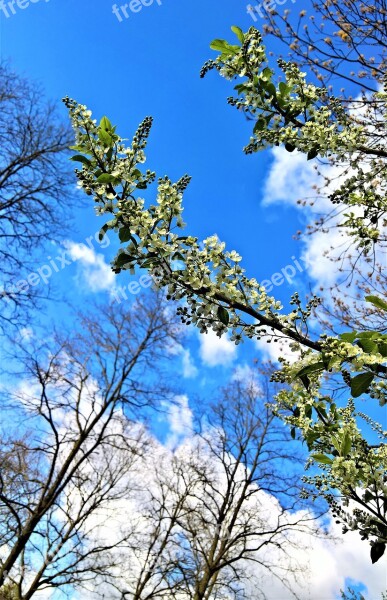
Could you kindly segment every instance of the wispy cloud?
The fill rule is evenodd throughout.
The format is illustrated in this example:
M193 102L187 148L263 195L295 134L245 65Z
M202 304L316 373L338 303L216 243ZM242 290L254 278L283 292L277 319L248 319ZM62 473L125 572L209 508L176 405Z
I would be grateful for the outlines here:
M201 360L206 366L211 367L219 366L221 365L228 366L237 358L237 348L235 344L229 340L226 336L218 337L215 332L210 331L206 334L200 334L199 341L200 339L200 347L199 352Z
M110 265L107 264L103 255L98 253L92 248L88 247L84 244L66 240L65 245L73 261L77 261L78 266L77 281L80 286L94 292L110 290L114 287L116 275L112 272Z
M189 349L183 349L182 354L183 378L195 378L198 374L198 370L194 363L191 353Z
M182 442L185 437L192 435L193 429L193 414L189 404L189 400L187 395L179 395L174 397L173 401L168 408L167 418L169 429L169 433L166 443L167 447L173 447Z

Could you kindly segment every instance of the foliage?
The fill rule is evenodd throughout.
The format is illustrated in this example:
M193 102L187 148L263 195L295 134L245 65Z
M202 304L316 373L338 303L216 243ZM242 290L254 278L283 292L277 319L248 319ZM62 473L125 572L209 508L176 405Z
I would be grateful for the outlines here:
M343 226L365 252L370 252L381 235L387 209L386 192L387 168L386 164L387 152L384 146L386 111L387 79L383 91L374 93L372 106L376 114L370 124L368 114L360 115L322 87L306 82L306 74L294 63L278 59L279 74L268 66L268 59L261 35L256 29L250 28L246 35L240 32L241 46L235 46L218 40L211 45L213 49L223 49L215 61L208 61L201 72L203 77L210 69L217 69L227 80L244 79L236 85L237 97L227 100L254 121L253 135L244 151L250 153L282 143L289 152L297 150L307 155L308 159L334 157L335 164L346 163L350 170L350 176L331 194L331 201L336 204L344 204L349 208Z
M368 442L360 431L353 399L369 392L385 404L386 354L386 336L378 330L365 332L351 331L339 337L329 337L323 333L318 340L309 335L308 323L312 310L320 303L314 296L304 309L297 293L292 298L293 312L284 314L278 301L268 295L256 279L248 278L240 265L241 257L213 236L199 243L196 237L179 235L178 230L184 228L182 198L190 179L186 175L175 184L165 177L158 180L157 204L146 205L138 193L154 182L155 173L140 169L145 160L144 152L152 121L149 117L144 120L128 148L106 116L97 124L85 106L65 98L76 135L75 160L82 164L76 171L80 185L97 202L97 214L111 213L114 217L101 229L101 237L109 229L115 230L124 246L114 260L113 269L116 273L137 267L145 268L158 277L159 285L168 289L168 299L185 300L178 309L184 323L194 323L202 333L211 329L221 336L230 330L236 344L245 338L288 337L293 341L293 350L300 352L300 360L291 366L285 363L277 379L289 385L278 396L277 413L292 426L293 437L298 429L310 450L309 464L319 465L320 473L314 480L346 526L359 530L364 539L371 539L371 560L376 561L384 550L387 538L385 469L387 465L385 436L380 426L363 416L375 429L382 441L375 446ZM368 254L381 239L381 225L385 215L386 157L379 135L370 137L364 124L359 123L336 97L328 96L327 90L305 82L305 75L294 65L280 60L278 65L286 80L277 82L276 72L267 66L266 52L259 32L252 27L246 34L234 26L238 44L215 39L211 47L221 54L203 67L202 75L214 68L227 78L242 80L236 87L238 97L229 101L255 121L254 132L246 151L252 152L274 145L284 144L289 151L296 149L311 158L329 156L339 163L347 162L355 173L330 199L349 207L345 227L363 253ZM339 408L325 389L324 374L333 379L340 374L351 397L344 408ZM345 516L331 490L338 491L347 504L351 500L360 505L362 510L355 508L351 517ZM385 115L386 91L374 95L381 114ZM379 312L384 310L384 300L372 296L369 300ZM361 170L359 156L371 157L366 170Z
M368 2L345 0L338 2L312 0L311 8L304 8L298 13L292 10L266 12L262 31L267 40L273 35L280 50L286 49L286 56L302 70L306 70L310 78L326 89L328 98L333 94L347 107L351 117L357 124L361 125L369 147L374 147L385 139L384 107L377 93L383 90L386 70L386 40L385 31L386 9L384 0L375 0ZM350 180L357 172L358 167L369 173L369 164L373 157L359 152L359 162L354 171L349 164L342 163L338 169L335 156L312 162L316 174L314 192L302 190L297 203L305 209L309 222L304 232L298 231L296 235L306 237L330 232L336 240L334 247L324 250L324 256L332 261L338 277L324 291L324 297L317 316L324 329L337 333L342 326L360 329L375 328L385 329L385 323L378 312L365 305L361 300L368 294L386 295L387 284L385 235L381 227L377 244L372 244L371 251L361 257L353 238L346 235L345 223L348 218L348 204L335 203L328 211L326 199L340 188L346 179L349 184L347 191L356 198L358 184L361 192L362 181L357 178ZM359 229L370 224L361 220L361 214L354 203L352 209L355 213Z

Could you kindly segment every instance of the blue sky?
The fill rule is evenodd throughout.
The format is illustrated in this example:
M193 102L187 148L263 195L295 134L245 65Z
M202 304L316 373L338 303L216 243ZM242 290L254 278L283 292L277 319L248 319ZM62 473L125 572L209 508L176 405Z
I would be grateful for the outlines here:
M244 156L241 149L248 139L251 128L225 101L231 90L227 82L211 73L204 81L199 78L200 66L213 54L208 44L214 37L233 36L229 29L234 22L245 28L252 23L241 0L206 2L164 0L160 7L155 3L121 22L113 15L110 1L84 2L51 0L47 3L42 1L7 18L1 16L1 49L3 57L11 57L15 68L42 82L49 95L58 99L67 94L90 106L97 117L107 113L125 135L130 136L144 116L150 114L155 120L148 151L148 163L159 175L167 173L174 179L187 172L194 177L186 198L186 219L199 238L217 232L231 246L237 247L260 278L271 273L298 250L292 236L296 227L292 209L278 215L278 210L262 211L259 204L261 187L270 156ZM262 249L266 258L262 262Z
M211 72L203 81L199 76L200 67L213 53L209 48L210 41L216 37L233 36L229 28L234 23L246 28L253 23L242 0L214 1L163 0L161 7L156 2L120 21L114 16L110 0L87 2L41 0L22 9L15 7L15 15L7 7L8 19L0 9L1 57L9 59L16 70L41 83L49 96L59 101L66 94L89 106L97 118L106 113L124 136L130 137L146 114L154 116L154 124L147 152L148 166L160 175L168 174L173 180L188 172L193 178L185 197L185 218L190 232L202 239L214 233L244 256L244 263L249 272L264 280L300 256L301 248L291 237L300 226L300 216L294 208L286 204L262 207L262 189L272 160L269 153L245 157L241 149L248 141L252 126L225 102L232 90L228 82ZM75 217L74 240L83 241L103 225L89 208ZM286 302L294 288L285 282L278 291L279 298ZM70 271L63 276L52 278L52 284L61 285ZM108 263L113 253L110 247L105 253Z
M199 76L201 66L213 54L208 44L216 37L231 37L230 25L237 24L246 29L253 23L242 0L196 2L163 0L161 7L156 3L124 18L121 10L121 22L113 15L111 1L83 2L52 0L42 0L22 10L16 6L14 15L8 7L8 17L0 10L1 44L2 58L9 59L16 70L41 83L49 96L59 101L66 94L89 106L97 119L106 113L125 137L131 137L140 121L148 114L155 118L147 152L148 166L160 175L168 174L173 180L188 172L193 178L185 196L185 217L189 231L200 238L217 233L220 238L242 255L248 272L260 279L265 279L300 257L301 247L292 237L304 218L291 205L281 204L262 206L263 188L272 160L269 152L248 157L241 151L249 138L252 126L225 102L232 90L229 83L212 72L203 81ZM71 288L71 299L83 298L89 292L83 284L79 264L49 278L59 298ZM94 216L92 206L75 214L73 241L83 242L103 225L102 220ZM112 243L106 250L93 241L94 249L109 263L113 255L114 239L110 236ZM296 286L284 282L278 289L278 297L286 303ZM259 354L254 346L242 349L247 362ZM217 384L214 367L204 378ZM47 257L60 254L60 250L48 246ZM118 285L129 282L129 274L120 275ZM300 269L296 269L296 281L300 283ZM191 344L198 344L196 336L191 335ZM78 285L69 285L75 276ZM242 351L238 350L230 358L239 356ZM68 314L63 305L62 314Z
M295 272L292 284L285 281L272 292L286 304L292 292L314 282L313 275L329 282L330 270L312 247L313 262L307 272L301 259L306 249L293 239L294 233L305 225L306 215L296 207L296 201L304 184L313 182L313 171L302 158L285 156L279 151L245 156L241 149L248 141L252 125L225 101L231 93L230 84L212 72L202 81L198 75L202 64L213 55L208 43L214 38L231 37L230 25L238 25L244 30L254 23L246 10L247 0L163 0L125 16L119 11L121 21L112 13L112 0L43 0L31 2L20 0L27 7L0 10L0 49L2 58L9 59L16 71L40 82L50 97L59 101L65 94L89 106L97 119L106 114L124 137L131 137L140 121L148 114L155 118L147 153L147 165L160 176L167 174L174 180L187 173L193 178L185 197L185 219L189 233L202 238L215 233L243 256L248 273L258 279L266 279L290 265ZM117 283L109 272L108 264L113 256L115 244L110 233L111 244L104 249L93 239L88 255L79 245L99 230L103 222L95 217L90 206L75 213L75 230L66 248L76 262L50 278L60 297L66 294L75 303L86 303L91 296L108 297L114 285L128 285L129 275L121 275ZM255 357L266 357L255 344L247 344L237 349L224 339L219 345L213 338L202 339L192 330L179 354L183 378L182 391L193 398L195 394L209 393L219 385L224 385L234 368L249 369ZM306 8L304 0L297 0L294 10ZM59 318L57 308L50 308L49 317ZM275 53L278 49L271 39L270 49ZM48 247L46 256L51 256L53 249ZM62 318L68 314L63 304Z

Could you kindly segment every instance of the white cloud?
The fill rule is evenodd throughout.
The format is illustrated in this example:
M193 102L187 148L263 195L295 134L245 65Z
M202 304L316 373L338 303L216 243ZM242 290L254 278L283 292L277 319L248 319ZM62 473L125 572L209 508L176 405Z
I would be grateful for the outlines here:
M32 328L30 327L24 327L19 330L20 339L26 341L27 341L31 340L34 336L34 332Z
M357 532L350 532L343 536L340 527L331 520L328 526L329 533L333 536L337 536L337 541L330 539L321 539L305 533L299 535L296 544L291 553L293 559L304 565L302 576L297 579L291 577L292 588L300 600L333 600L340 597L340 590L346 590L346 580L350 579L354 585L365 584L367 592L363 594L367 600L381 600L381 594L386 588L386 574L385 567L382 562L372 565L369 554L369 545L361 540ZM261 567L254 566L253 571L256 576L262 575L262 590L270 600L290 600L291 596L278 579L271 576Z
M301 211L302 222L312 223L322 214L331 214L329 219L329 231L318 231L309 236L305 236L302 241L303 246L302 259L306 262L308 274L316 281L316 292L320 286L325 290L344 280L343 273L352 272L352 267L348 256L342 263L338 262L333 263L354 240L346 234L346 230L338 227L343 218L338 215L332 215L333 206L328 196L337 189L351 176L357 173L341 164L318 163L318 172L316 168L317 161L308 161L305 155L297 151L288 153L283 146L272 148L271 153L273 160L265 184L263 196L263 205L268 205L279 203L290 205ZM362 215L361 209L353 206L350 211ZM369 163L362 163L363 171L369 171ZM296 202L300 199L312 201L305 204ZM351 112L360 113L357 105ZM380 260L383 265L384 256ZM326 300L330 300L329 295Z
M236 366L236 367L231 378L232 381L237 381L242 383L249 387L253 390L256 395L259 395L262 391L259 381L257 370L246 364L241 364Z
M285 535L290 545L284 554L279 547L268 545L259 555L260 563L246 561L245 565L248 576L244 581L247 597L256 598L257 585L262 595L269 600L289 600L294 597L300 600L334 600L340 597L340 589L345 590L348 578L356 585L362 583L367 587L366 600L381 600L381 594L386 588L385 567L382 561L372 566L369 554L369 545L361 540L358 532L350 532L343 536L339 525L331 519L323 524L330 537L317 536L302 526L289 529ZM129 489L152 489L154 494L158 487L152 480L162 475L163 480L176 481L176 471L173 467L173 462L176 458L180 461L189 460L192 450L199 444L195 460L211 462L213 477L217 473L217 490L227 485L222 465L214 456L210 456L204 444L190 435L185 435L192 423L187 396L176 397L177 405L170 412L170 425L177 435L184 435L179 446L172 450L168 439L167 448L154 440L137 471L139 483L135 485L136 475ZM258 527L268 531L280 521L284 527L288 523L295 523L308 516L301 510L283 513L280 502L270 493L257 489L250 497L246 510L257 515ZM137 493L136 499L121 500L112 514L101 516L101 523L109 539L114 539L127 523L137 523L141 539L146 539L147 525L142 516L142 496ZM272 566L284 577L275 578L265 567L265 563ZM131 577L139 565L128 557L132 568L123 578ZM295 596L282 583L286 576ZM292 572L286 569L292 565L300 570ZM183 594L178 598L185 600L189 597ZM140 553L135 556L141 560ZM111 594L112 599L119 596ZM173 500L173 493L168 497ZM90 598L97 597L91 593Z
M312 191L312 187L318 182L318 177L312 162L307 160L305 155L295 150L293 153L287 152L284 147L279 146L272 149L273 162L264 187L263 203L267 205L280 202L292 205L297 205L297 200L306 196Z
M287 338L282 338L277 342L272 341L267 343L266 338L258 340L253 341L260 352L260 353L263 360L278 362L279 357L285 358L288 362L292 363L296 361L299 357L299 353L291 351L290 345L295 342Z
M193 413L189 406L189 400L187 395L176 395L172 403L168 407L167 419L169 428L169 433L166 442L167 448L173 448L182 443L182 442L187 436L191 436L193 431Z
M189 349L183 349L182 355L183 377L186 378L195 378L198 374L198 370L194 363Z
M206 366L213 367L221 365L226 366L230 365L236 358L237 354L237 346L224 335L220 339L214 331L210 331L206 334L200 334L199 341L200 339L200 346L199 353L202 361Z
M289 153L282 146L271 149L273 160L265 185L263 199L263 205L269 205L279 203L290 205L302 211L302 220L306 223L314 222L318 214L327 213L332 210L332 206L326 194L334 190L343 181L342 172L338 166L319 165L319 169L330 182L327 186L322 176L317 173L314 165L315 161L307 161L306 156L296 151ZM334 227L327 232L319 231L310 236L304 237L302 241L303 247L302 258L306 265L306 269L310 276L322 287L330 287L341 277L337 268L332 268L332 261L329 257L337 257L350 240L342 231ZM298 204L299 199L309 199L314 200L318 193L315 187L325 187L325 195L312 203ZM336 221L331 220L332 227Z
M88 247L84 244L71 241L66 241L65 246L73 261L77 261L79 266L78 279L79 282L86 285L92 292L96 292L113 289L115 281L115 275L105 260L103 254L97 254L93 248Z
M171 340L166 346L165 350L168 355L175 356L181 356L182 364L182 373L184 378L195 378L198 374L198 370L195 364L189 348L185 348L179 343L173 340Z
M319 287L328 289L343 277L338 270L338 262L335 266L331 259L339 258L348 245L348 237L344 235L339 229L335 228L325 232L319 231L314 233L306 242L304 251L302 253L302 259L310 276L317 282Z

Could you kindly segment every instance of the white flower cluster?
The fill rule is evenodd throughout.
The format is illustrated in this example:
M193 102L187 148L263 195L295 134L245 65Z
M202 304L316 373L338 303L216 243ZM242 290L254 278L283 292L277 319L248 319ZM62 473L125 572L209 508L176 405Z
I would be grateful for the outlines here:
M314 479L327 494L332 487L348 497L357 486L366 491L374 485L377 503L383 497L384 475L387 465L385 443L372 448L363 437L357 425L352 399L345 408L339 408L324 387L323 375L330 372L332 378L340 374L354 397L367 392L385 404L385 382L382 376L386 342L377 332L350 333L350 340L322 337L318 342L309 339L307 323L319 300L313 297L304 310L296 293L290 302L296 307L289 315L281 314L281 304L269 295L256 279L247 277L238 253L230 250L214 235L199 243L196 237L183 235L183 194L191 179L186 175L174 184L167 176L158 180L157 203L148 205L138 194L156 180L154 172L142 170L152 119L147 117L138 129L130 145L126 145L106 116L97 124L87 107L65 98L76 135L75 160L83 166L76 170L80 186L95 199L98 214L109 214L113 217L101 229L101 237L111 228L116 231L123 246L112 264L115 273L140 267L157 276L158 284L166 288L170 299L181 300L178 310L184 323L194 323L202 333L211 329L220 336L230 329L234 343L238 344L246 337L278 336L291 338L294 348L301 351L301 360L292 365L283 361L283 368L274 378L289 385L277 395L276 413L290 425L293 438L299 430L310 449L312 462L322 465L323 474ZM287 80L276 87L271 81L274 74L267 66L259 71L267 59L258 31L252 29L246 34L233 28L242 46L232 46L218 39L213 44L221 53L217 60L207 64L204 69L216 68L227 77L246 78L237 87L239 99L230 101L254 117L256 124L249 149L253 151L268 144L284 143L290 152L295 148L308 153L308 157L323 156L333 152L340 157L350 154L364 142L363 129L350 121L347 113L332 98L328 106L321 101L326 91L305 82L305 74L289 63L279 62ZM371 207L370 186L360 200ZM343 188L340 193L350 204L352 195ZM378 215L383 213L383 202L377 196ZM370 220L376 218L371 209Z
M249 144L245 148L245 153L252 153L268 147L283 145L291 153L295 148L311 158L319 157L345 163L357 174L349 179L330 196L333 203L340 203L363 210L346 213L343 224L361 249L367 254L371 252L375 243L386 236L381 234L386 223L387 202L386 195L387 175L386 164L387 152L382 141L383 136L382 125L387 123L386 91L374 94L371 103L368 97L367 102L370 107L360 119L350 106L345 107L339 99L330 95L327 89L306 82L306 74L300 71L297 65L281 59L277 61L285 80L274 84L275 71L269 68L267 55L260 33L253 27L245 34L233 28L239 39L241 45L231 45L223 40L215 40L211 48L221 51L216 59L205 64L201 75L214 68L227 78L237 80L237 96L229 98L228 102L246 114L255 124ZM378 115L377 122L379 127L375 128L375 111Z
M130 147L125 146L108 119L104 117L98 126L86 107L66 98L65 102L69 110L76 136L75 150L83 153L72 158L82 162L82 169L76 170L80 185L96 201L98 214L110 213L115 217L102 228L101 235L109 229L117 230L121 242L128 243L118 254L113 264L115 272L142 266L153 273L157 272L159 285L167 287L170 298L186 301L179 309L183 322L196 324L202 332L212 329L220 336L230 328L236 345L245 337L258 337L285 331L298 342L300 337L294 330L294 315L280 315L281 303L266 294L265 290L255 278L248 278L240 265L241 257L236 251L227 251L224 244L215 236L208 237L200 245L196 237L179 235L178 230L185 226L182 218L183 208L183 193L190 180L187 175L175 184L166 177L159 179L157 191L157 204L146 207L144 198L134 196L137 191L146 188L156 177L150 170L143 174L139 167L145 160L144 150L152 121L149 117L141 124ZM173 269L173 261L179 261L183 268Z

